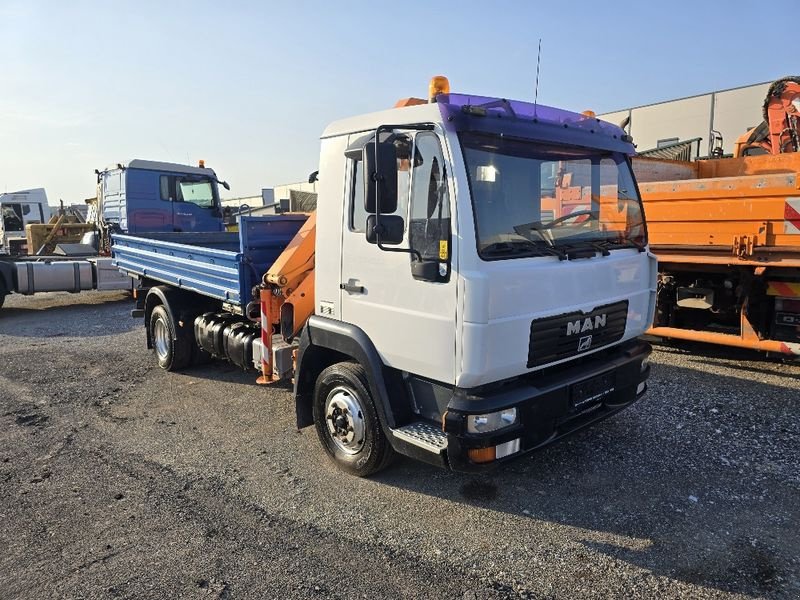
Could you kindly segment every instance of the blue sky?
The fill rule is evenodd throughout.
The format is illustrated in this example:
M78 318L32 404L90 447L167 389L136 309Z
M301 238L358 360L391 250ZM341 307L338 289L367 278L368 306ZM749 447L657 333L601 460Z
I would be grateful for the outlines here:
M431 75L446 74L454 91L533 100L538 38L543 39L539 102L569 109L601 112L774 79L800 71L791 42L773 15L796 15L797 1L753 2L609 2L404 1L274 2L139 1L126 3L0 0L0 42L2 50L0 97L0 191L44 186L53 205L61 198L70 204L94 195L94 169L133 157L195 164L201 157L231 184L230 196L255 195L264 187L304 179L318 163L318 137L328 121L390 107L398 98L425 94Z

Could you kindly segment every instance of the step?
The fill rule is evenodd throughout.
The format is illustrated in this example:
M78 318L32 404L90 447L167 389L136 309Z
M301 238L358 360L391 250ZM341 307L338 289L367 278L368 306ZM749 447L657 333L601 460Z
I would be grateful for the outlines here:
M402 427L392 430L392 434L396 437L408 443L419 447L436 454L441 454L447 449L447 437L440 427L428 422L418 421Z

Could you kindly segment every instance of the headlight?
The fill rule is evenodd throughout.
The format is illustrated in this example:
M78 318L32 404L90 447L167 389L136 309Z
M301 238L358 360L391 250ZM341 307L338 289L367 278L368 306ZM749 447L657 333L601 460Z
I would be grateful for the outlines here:
M649 365L650 361L650 356L649 354L642 360L641 367L641 372L645 371Z
M515 407L501 411L478 415L469 415L467 418L467 428L469 433L485 433L499 430L514 424L517 420L517 410Z

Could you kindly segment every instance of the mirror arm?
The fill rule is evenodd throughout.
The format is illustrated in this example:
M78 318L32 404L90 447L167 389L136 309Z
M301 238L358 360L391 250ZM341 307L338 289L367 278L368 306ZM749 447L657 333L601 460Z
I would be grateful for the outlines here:
M379 249L383 251L389 252L393 252L408 253L413 255L417 261L422 262L423 260L421 255L419 251L413 248L390 248L383 246L380 240L380 234L376 232L376 244Z

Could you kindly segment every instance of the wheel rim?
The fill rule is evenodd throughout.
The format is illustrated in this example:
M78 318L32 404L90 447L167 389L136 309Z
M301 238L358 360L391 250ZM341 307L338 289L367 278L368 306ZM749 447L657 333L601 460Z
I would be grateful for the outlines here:
M167 327L162 318L158 318L153 327L153 340L155 349L157 354L160 359L166 359L169 352L169 332Z
M325 404L325 420L328 432L335 445L343 452L350 455L360 452L364 446L366 428L362 408L356 395L350 389L343 387L336 387L328 394Z

